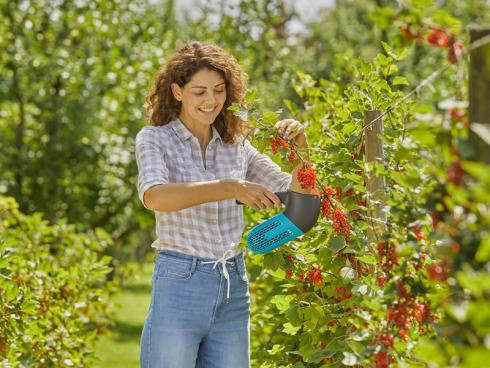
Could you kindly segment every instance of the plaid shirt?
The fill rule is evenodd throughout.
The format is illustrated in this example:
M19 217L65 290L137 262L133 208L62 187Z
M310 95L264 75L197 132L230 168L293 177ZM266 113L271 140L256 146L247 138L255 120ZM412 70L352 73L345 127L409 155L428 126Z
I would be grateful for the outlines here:
M148 209L143 201L143 194L151 187L158 184L208 181L224 178L242 179L264 185L272 192L283 191L290 189L291 174L282 172L279 166L266 155L262 154L247 141L240 140L233 144L224 144L218 132L212 125L213 135L206 149L205 168L203 164L200 143L178 118L163 126L144 126L137 135L135 151L138 168L138 193L141 201ZM220 258L227 250L231 250L235 256L241 253L237 248L241 241L244 229L243 206L236 204L235 199L229 199L205 203L180 210L169 212L155 211L157 239L150 245L158 250L167 249L203 258L214 259Z

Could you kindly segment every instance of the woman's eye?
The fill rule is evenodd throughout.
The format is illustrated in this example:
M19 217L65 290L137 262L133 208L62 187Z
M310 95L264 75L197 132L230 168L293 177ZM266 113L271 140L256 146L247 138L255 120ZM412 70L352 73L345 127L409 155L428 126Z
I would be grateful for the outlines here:
M198 96L201 96L205 94L205 91L201 91L203 92L195 92L194 94ZM215 90L215 93L223 93L226 91L224 90Z

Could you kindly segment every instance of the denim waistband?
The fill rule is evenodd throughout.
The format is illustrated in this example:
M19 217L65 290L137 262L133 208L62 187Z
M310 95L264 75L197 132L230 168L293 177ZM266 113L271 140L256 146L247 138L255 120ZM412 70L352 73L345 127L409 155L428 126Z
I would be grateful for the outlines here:
M172 259L183 262L186 261L190 263L195 263L195 266L202 270L203 269L213 270L213 266L212 262L218 261L215 259L203 258L179 252L171 250L159 250L157 254L156 260L168 259ZM245 268L244 255L242 253L236 256L231 257L226 260L229 266L229 271L234 271L243 272Z

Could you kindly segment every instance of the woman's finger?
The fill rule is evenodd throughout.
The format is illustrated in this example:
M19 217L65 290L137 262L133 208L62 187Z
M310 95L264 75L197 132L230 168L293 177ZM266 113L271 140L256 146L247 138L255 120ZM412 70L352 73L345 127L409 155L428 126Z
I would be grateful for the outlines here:
M260 198L260 202L264 209L271 207L274 203L265 195L264 195Z
M279 207L280 207L282 203L279 197L274 193L270 192L266 192L265 194L268 198L270 201L272 206L273 205Z
M299 135L303 133L304 133L304 127L303 125L299 125L299 127L293 131L293 132L289 134L289 138L292 139L296 138Z
M291 138L293 137L292 134L298 127L299 126L300 126L299 122L295 121L292 121L288 126L285 132L285 137L287 138Z

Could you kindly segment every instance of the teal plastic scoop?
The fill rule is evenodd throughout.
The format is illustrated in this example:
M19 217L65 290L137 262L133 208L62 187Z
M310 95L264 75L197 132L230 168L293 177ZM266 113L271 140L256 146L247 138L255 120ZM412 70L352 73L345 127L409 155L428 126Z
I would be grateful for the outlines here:
M307 232L316 224L320 212L321 202L319 196L308 194L299 193L291 191L285 192L277 192L275 193L286 206L285 211L265 221L251 229L247 237L247 244L250 249L256 253L262 254L267 253ZM242 203L237 201L238 205Z

